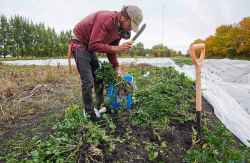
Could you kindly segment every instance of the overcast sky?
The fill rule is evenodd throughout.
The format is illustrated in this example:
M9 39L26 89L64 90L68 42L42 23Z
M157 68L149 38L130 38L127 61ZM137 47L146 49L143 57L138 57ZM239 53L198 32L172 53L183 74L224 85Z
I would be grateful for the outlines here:
M142 42L147 48L149 48L158 43L162 43L170 48L184 52L185 52L192 41L198 38L204 39L210 35L214 34L216 27L223 24L230 24L237 23L244 17L250 16L250 0L153 0L75 0L0 0L0 14L3 14L7 16L12 16L16 14L27 17L28 18L36 23L42 22L58 31L72 29L77 22L89 14L98 10L120 10L123 5L138 5L143 10L144 16L143 22L147 23L147 27L142 36L139 37L138 41Z

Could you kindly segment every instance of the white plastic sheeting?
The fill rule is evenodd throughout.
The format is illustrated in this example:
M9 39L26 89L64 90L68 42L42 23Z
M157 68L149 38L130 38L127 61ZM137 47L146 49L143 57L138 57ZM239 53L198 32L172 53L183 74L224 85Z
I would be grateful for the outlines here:
M215 114L230 131L236 136L246 145L250 148L250 142L247 140L250 140L250 61L244 61L224 59L219 60L217 59L211 59L207 60L202 68L202 89L203 95L214 108ZM189 76L193 79L195 79L194 66L185 66L181 69Z
M250 142L247 141L250 140L250 61L244 61L224 59L210 59L205 62L202 68L202 89L203 95L210 104L214 107L214 111L216 115L229 130L236 136L246 145L250 148ZM177 66L171 59L167 58L119 58L119 62L122 64L132 64L130 63L138 64L142 63L160 67L167 67L171 66L175 67L178 71L183 72L188 76L194 80L195 78L194 66L190 66L186 65L182 67ZM68 63L66 59L55 59L53 60L47 60L11 61L5 62L6 64L25 65L67 65ZM107 59L101 59L102 61Z
M120 64L132 64L130 63L137 64L149 64L155 66L163 67L164 66L175 66L175 65L174 61L168 58L119 58L118 60ZM60 65L68 65L68 63L67 59L47 59L45 60L24 60L8 61L4 61L2 62L6 64L23 65L49 65L53 66ZM101 58L98 60L103 61L108 61L107 58ZM74 59L71 59L73 65L75 64Z

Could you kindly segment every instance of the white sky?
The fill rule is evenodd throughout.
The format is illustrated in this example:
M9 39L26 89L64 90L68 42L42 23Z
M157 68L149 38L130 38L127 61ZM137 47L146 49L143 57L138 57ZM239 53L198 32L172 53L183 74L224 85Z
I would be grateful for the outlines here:
M154 0L156 1L148 0L0 0L0 14L3 14L7 16L12 16L16 14L24 16L37 23L41 22L48 26L53 27L57 31L72 29L77 22L89 14L98 10L120 10L123 5L138 5L143 10L144 16L143 22L147 23L147 27L143 34L136 40L143 43L147 48L151 48L152 46L162 42L170 48L184 52L186 51L192 41L198 38L204 39L210 35L214 34L216 27L223 24L230 24L237 23L244 17L250 16L250 0Z

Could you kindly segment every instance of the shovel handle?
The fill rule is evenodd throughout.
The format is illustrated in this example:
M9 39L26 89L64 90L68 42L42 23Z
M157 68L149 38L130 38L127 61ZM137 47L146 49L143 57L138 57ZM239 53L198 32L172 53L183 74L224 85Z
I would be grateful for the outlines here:
M189 50L190 54L191 52L192 61L195 66L196 74L196 110L197 112L201 112L202 110L202 102L201 85L201 65L203 64L205 56L205 44L203 43L199 43L201 44L193 44ZM199 58L196 57L196 50L201 50L201 54Z
M204 43L200 43L198 44L193 44L189 50L190 56L191 54L193 64L197 65L195 66L200 66L204 63L205 55L205 45ZM196 50L201 50L201 53L199 58L197 58L196 54Z

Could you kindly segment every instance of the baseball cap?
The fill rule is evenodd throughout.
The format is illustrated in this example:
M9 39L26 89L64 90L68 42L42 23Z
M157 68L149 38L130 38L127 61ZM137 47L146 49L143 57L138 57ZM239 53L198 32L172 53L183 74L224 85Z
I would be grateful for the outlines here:
M131 21L131 27L134 32L137 32L140 24L141 23L143 19L143 15L142 11L139 7L132 5L128 5L123 7L125 8L128 15Z

